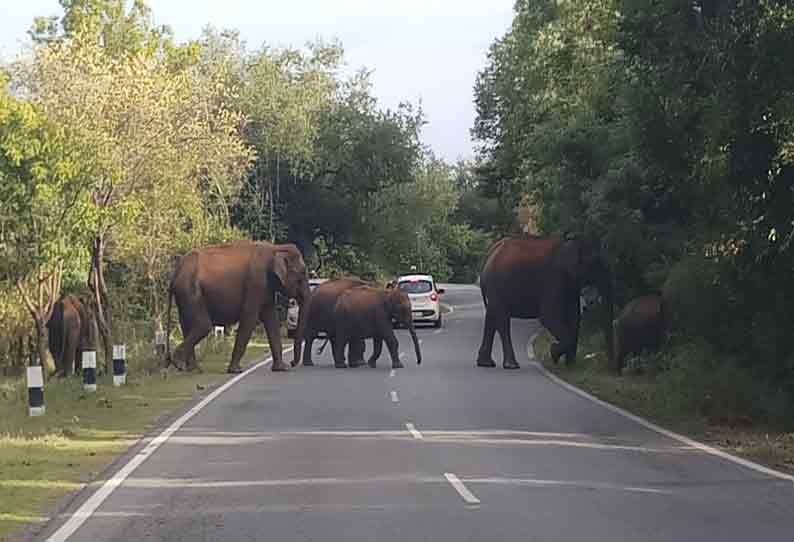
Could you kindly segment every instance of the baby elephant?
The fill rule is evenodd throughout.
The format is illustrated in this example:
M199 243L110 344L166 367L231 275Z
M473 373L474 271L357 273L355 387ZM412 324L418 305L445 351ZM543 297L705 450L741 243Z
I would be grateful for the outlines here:
M623 368L625 358L631 354L639 355L644 349L655 350L660 347L666 332L665 302L662 295L658 293L634 298L624 308L614 323L614 354L619 367Z
M49 349L55 361L57 375L62 376L68 376L73 372L78 373L82 368L82 350L93 346L96 338L95 324L87 306L75 295L68 294L62 296L54 305L52 315L47 324L49 335Z
M382 343L385 341L391 355L393 368L402 368L398 351L398 341L393 330L392 319L407 327L411 335L415 349L417 364L421 364L421 354L413 323L410 300L406 294L398 289L382 289L365 286L350 288L340 295L334 310L335 331L334 358L336 367L345 367L344 352L346 344L362 339L373 338L374 351L368 362L373 369L382 351Z

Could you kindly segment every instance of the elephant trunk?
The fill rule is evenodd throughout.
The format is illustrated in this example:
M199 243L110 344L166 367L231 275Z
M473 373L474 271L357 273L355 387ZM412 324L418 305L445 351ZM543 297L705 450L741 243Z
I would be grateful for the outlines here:
M422 363L422 359L418 340L413 323L411 320L408 327L414 345L417 363L418 366Z
M602 278L600 289L602 294L604 305L604 330L606 342L607 356L609 365L613 367L618 373L622 369L616 362L614 352L614 303L613 296L612 277L611 273L607 270Z
M301 358L305 332L308 319L308 315L310 308L310 298L311 294L307 286L307 288L298 299L299 305L299 312L297 329L294 340L293 359L291 363L293 367L299 364Z

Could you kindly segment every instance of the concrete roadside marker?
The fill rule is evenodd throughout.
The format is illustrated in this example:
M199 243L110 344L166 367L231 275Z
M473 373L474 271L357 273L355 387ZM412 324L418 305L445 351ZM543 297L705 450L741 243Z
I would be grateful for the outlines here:
M118 387L126 383L126 345L113 345L113 386Z
M44 390L43 371L41 366L33 366L27 368L26 375L28 394L29 416L34 417L44 415L46 410L44 403Z
M95 392L97 389L96 372L96 350L85 350L82 354L82 363L83 385L84 390L90 392Z

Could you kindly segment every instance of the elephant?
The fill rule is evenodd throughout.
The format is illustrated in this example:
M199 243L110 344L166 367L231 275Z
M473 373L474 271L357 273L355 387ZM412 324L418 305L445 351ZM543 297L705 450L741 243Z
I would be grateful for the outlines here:
M260 320L264 324L273 358L272 371L286 371L290 368L283 361L279 321L276 312L275 293L279 292L298 301L301 308L299 322L305 312L301 309L309 295L305 264L299 249L293 244L277 245L260 241L239 241L226 244L209 246L191 251L183 256L175 268L169 288L167 313L166 348L166 361L180 366L180 361L187 369L198 369L194 351L195 345L208 335L214 325L227 326L239 323L234 346L227 373L241 373L240 363L253 331ZM184 341L174 352L174 362L170 352L171 311L172 300L176 301Z
M643 296L632 299L622 310L614 323L614 345L615 361L619 369L623 368L625 359L629 354L640 355L644 349L657 350L663 342L668 326L666 306L666 301L661 291L653 294Z
M303 366L312 366L313 362L311 358L312 344L319 332L325 332L332 344L332 351L335 340L333 336L334 328L334 309L340 295L351 287L371 285L367 282L353 277L344 277L327 281L319 285L312 293L302 309L306 314L301 320L303 327L299 325L294 341L293 366L297 365L301 357L301 350L305 340L305 349L303 353ZM355 366L363 364L364 348L364 340L360 339L352 342L349 349L350 365Z
M496 367L491 355L495 333L499 332L503 349L503 368L518 369L510 334L510 318L530 319L539 318L542 324L557 339L551 348L552 359L557 363L561 355L565 354L567 363L572 363L576 358L580 320L580 297L582 287L593 284L598 288L604 302L608 319L604 326L607 342L608 357L612 359L612 280L608 265L594 244L583 239L529 236L524 238L502 239L491 247L480 275L480 288L486 309L483 336L476 363L480 367Z
M82 351L94 347L97 334L95 328L95 323L87 306L77 296L70 294L65 294L54 304L52 314L47 324L49 349L55 361L56 373L60 376L69 376L72 372L79 373L82 368Z
M392 368L402 368L403 366L399 358L398 341L393 330L392 319L397 321L408 329L414 344L417 364L421 364L422 360L419 344L413 324L410 299L403 291L395 288L383 289L366 286L359 286L348 289L340 295L334 310L335 332L334 358L336 367L344 367L344 347L349 342L366 338L373 338L374 351L368 362L370 367L375 368L377 360L380 356L384 340L392 358Z

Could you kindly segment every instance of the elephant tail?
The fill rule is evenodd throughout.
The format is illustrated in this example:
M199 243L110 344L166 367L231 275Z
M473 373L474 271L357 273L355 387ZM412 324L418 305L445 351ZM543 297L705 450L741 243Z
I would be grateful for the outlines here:
M166 313L165 347L165 356L166 364L170 365L172 361L170 349L170 340L172 324L172 302L174 295L174 290L173 285L169 285L168 294L168 299Z
M330 337L326 336L325 340L322 345L318 348L317 353L317 355L321 355L323 352L330 339Z

